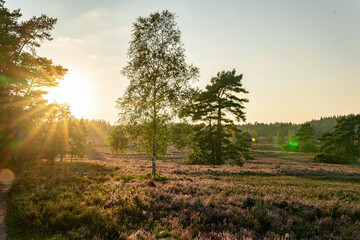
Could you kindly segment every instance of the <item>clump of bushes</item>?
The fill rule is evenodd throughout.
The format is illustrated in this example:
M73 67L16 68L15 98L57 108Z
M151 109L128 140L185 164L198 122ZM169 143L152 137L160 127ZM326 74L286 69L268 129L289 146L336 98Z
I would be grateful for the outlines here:
M287 141L283 141L285 142L281 144L281 149L284 151L293 151L311 153L315 153L319 151L318 147L316 146L315 141L314 131L312 127L309 123L304 123L306 124L302 124L297 132L294 130L290 130L288 134Z
M333 132L327 132L321 136L320 140L322 144L319 155L318 153L315 158L316 161L327 163L342 164L348 164L356 162L360 155L360 115L350 115L345 117L338 119Z

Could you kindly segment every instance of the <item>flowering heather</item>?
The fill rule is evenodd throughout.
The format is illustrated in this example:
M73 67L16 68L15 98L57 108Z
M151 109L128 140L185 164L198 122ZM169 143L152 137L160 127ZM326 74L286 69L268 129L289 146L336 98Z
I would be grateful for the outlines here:
M154 180L150 178L151 164L143 154L131 152L124 156L116 156L112 159L104 152L102 160L92 160L58 163L54 166L41 163L31 166L24 176L11 188L7 221L10 239L26 238L61 239L360 239L360 165L331 165L312 162L313 154L287 153L273 151L253 150L252 155L255 159L245 161L244 166L193 166L185 165L185 153L180 153L170 148L169 153L158 161L159 178Z

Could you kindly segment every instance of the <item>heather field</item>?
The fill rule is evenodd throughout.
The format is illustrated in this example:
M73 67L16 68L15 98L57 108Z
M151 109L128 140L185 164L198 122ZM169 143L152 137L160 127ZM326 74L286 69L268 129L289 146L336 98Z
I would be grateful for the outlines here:
M150 177L151 163L141 153L129 152L124 156L116 155L112 159L106 147L98 148L88 155L90 159L71 162L57 162L54 166L42 163L31 165L20 179L11 187L8 205L8 214L6 220L9 231L8 239L360 239L360 163L350 165L333 165L314 162L312 154L279 152L273 145L255 144L252 152L253 160L247 160L242 167L234 166L213 166L185 165L185 153L178 152L171 148L168 154L157 161L159 176L155 181Z

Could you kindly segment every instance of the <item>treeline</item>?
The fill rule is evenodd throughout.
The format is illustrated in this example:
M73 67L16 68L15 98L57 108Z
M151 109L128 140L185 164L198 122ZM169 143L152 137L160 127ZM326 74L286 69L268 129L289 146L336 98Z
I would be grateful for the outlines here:
M314 120L301 124L281 123L267 124L259 123L242 125L239 128L246 132L250 133L254 136L266 136L267 133L266 143L275 143L284 151L289 151L308 152L319 153L315 156L315 160L322 162L329 163L347 164L356 162L360 155L360 115L350 114L346 116L338 116L322 118L319 120ZM275 132L276 132L275 138L273 137Z
M272 123L260 123L257 122L253 123L248 123L237 126L242 130L252 130L257 132L258 136L264 137L268 137L270 135L274 137L281 131L283 135L287 135L289 131L297 131L302 124L288 123L278 123L280 122ZM306 122L310 124L314 131L315 138L320 138L325 132L329 132L333 131L336 124L337 120L345 116L334 116L330 117L323 117L318 120L313 120Z

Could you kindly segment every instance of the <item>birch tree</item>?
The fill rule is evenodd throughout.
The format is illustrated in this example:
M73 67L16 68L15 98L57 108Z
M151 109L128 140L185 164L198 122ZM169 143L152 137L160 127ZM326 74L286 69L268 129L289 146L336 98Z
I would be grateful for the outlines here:
M175 15L167 10L163 10L165 11L152 13L147 17L139 17L133 25L130 46L127 53L129 60L127 64L122 70L122 74L131 81L122 98L117 99L117 107L120 111L119 116L120 116L119 123L126 125L132 125L133 129L141 125L142 131L134 131L142 134L144 139L150 139L150 141L143 141L143 144L153 146L146 146L151 149L150 154L152 157L152 175L156 178L156 160L158 153L159 142L163 140L163 133L167 123L179 112L180 107L184 105L190 94L190 80L197 77L198 73L198 69L192 65L188 65L185 61L185 51L184 46L181 40L181 33L175 21ZM142 130L145 125L148 131Z

